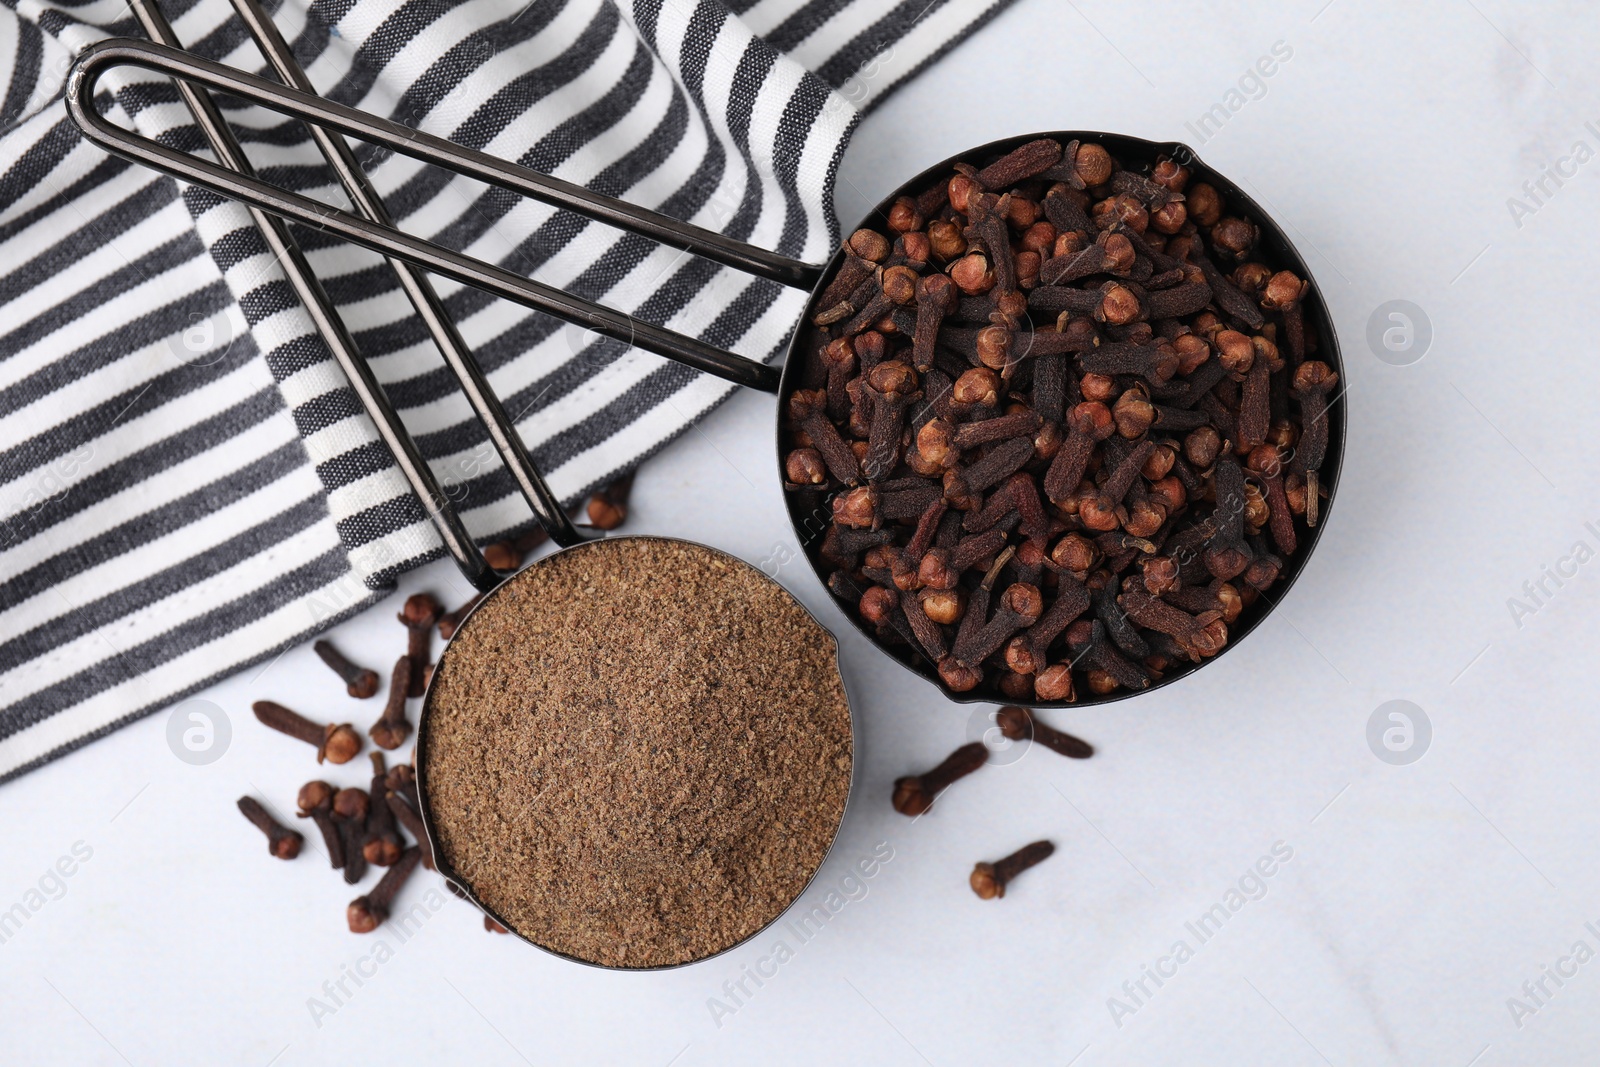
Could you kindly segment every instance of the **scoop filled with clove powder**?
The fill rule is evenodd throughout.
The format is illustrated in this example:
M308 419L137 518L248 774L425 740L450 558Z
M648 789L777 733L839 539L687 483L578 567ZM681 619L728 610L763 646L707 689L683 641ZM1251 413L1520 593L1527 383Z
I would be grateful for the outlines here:
M703 546L663 538L629 537L592 542L561 552L516 575L481 604L454 635L437 669L423 714L418 770L441 868L515 932L554 952L611 968L655 968L702 959L736 945L768 925L801 893L821 864L845 812L852 772L852 719L837 667L835 639L782 588L747 563Z

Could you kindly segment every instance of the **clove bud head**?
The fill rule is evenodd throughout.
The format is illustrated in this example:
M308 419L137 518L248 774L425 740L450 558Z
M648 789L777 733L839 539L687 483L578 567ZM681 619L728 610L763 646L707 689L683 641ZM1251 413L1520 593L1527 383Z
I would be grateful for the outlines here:
M936 589L929 592L920 599L921 607L925 615L934 622L943 625L952 625L959 622L965 613L966 602L965 595L962 591L954 589Z
M1018 741L1031 739L1033 731L1033 723L1031 715L1024 709L1016 706L1006 706L997 711L995 720L1003 736L1010 740Z
M906 777L896 780L892 802L895 810L903 815L912 816L923 814L931 807L932 799L924 789L921 779L917 777Z
M392 751L400 747L411 733L411 725L406 721L391 722L387 720L379 720L368 731L375 745L382 749Z
M347 922L349 930L353 933L363 934L372 932L388 918L387 908L369 901L369 897L363 896L355 899L347 907Z
M370 807L370 802L367 792L355 787L340 789L333 799L333 812L343 818L360 821L366 820Z
M947 654L938 661L937 670L943 683L953 692L968 692L982 682L983 676L981 669L963 664L952 655Z
M997 405L1000 380L998 374L993 369L981 367L963 372L956 380L952 387L951 397L955 403Z
M1019 582L1011 585L1001 594L1000 602L1003 609L1017 616L1020 623L1025 626L1034 623L1043 612L1043 597L1037 586Z
M1070 666L1064 663L1052 665L1039 672L1035 677L1034 684L1035 697L1040 701L1057 702L1074 702L1075 692Z
M873 526L876 518L878 499L877 491L869 487L859 487L833 499L832 506L834 520L841 525L856 528L869 528Z
M326 781L315 780L305 783L301 788L296 798L300 813L307 813L330 806L335 794L334 787Z
M796 448L787 455L785 462L785 475L790 484L800 486L825 484L827 477L826 465L821 455L815 448Z
M993 288L996 280L987 258L983 253L973 252L964 256L953 264L949 271L949 276L961 292L969 296L980 295Z
M1300 365L1295 372L1292 384L1294 390L1298 392L1330 392L1337 382L1337 375L1327 363L1317 360L1308 360Z
M363 854L368 863L380 867L389 867L398 861L402 851L400 844L390 837L375 836L368 839L363 847Z
M343 724L330 724L325 727L325 737L318 753L318 762L328 761L337 764L347 763L361 752L362 744L360 736L349 723Z
M1059 540L1051 551L1051 560L1058 566L1068 571L1080 574L1088 572L1098 563L1101 557L1100 551L1095 542L1079 533L1067 533Z
M887 237L870 229L863 228L854 232L849 239L849 245L852 251L863 259L877 264L890 256L891 246Z

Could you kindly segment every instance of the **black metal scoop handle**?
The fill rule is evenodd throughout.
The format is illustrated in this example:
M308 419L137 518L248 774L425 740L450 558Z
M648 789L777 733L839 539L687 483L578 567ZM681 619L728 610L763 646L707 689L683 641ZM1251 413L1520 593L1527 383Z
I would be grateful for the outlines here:
M93 109L93 95L100 76L117 65L138 66L251 101L270 110L339 131L450 170L793 287L810 291L818 280L822 269L596 193L481 152L164 45L114 38L86 48L70 71L67 94L68 111L87 137L108 151L280 216L336 234L349 241L496 295L739 384L776 394L780 369L711 346L461 253L169 147L116 125Z
M286 86L186 53L153 0L132 0L133 10L155 43L118 38L86 48L69 74L68 111L87 138L111 152L251 206L252 216L408 481L441 535L445 548L475 587L489 589L501 580L482 556L355 346L354 341L280 218L293 219L384 254L541 525L563 546L583 540L539 472L420 267L741 385L776 393L780 369L708 345L398 230L340 132L791 287L814 289L823 269L674 219L318 96L258 0L233 0L234 7ZM307 123L315 142L360 214L354 214L265 182L258 178L208 92L198 86L223 91ZM115 125L97 112L92 103L99 78L110 68L127 64L170 75L223 165L213 164Z

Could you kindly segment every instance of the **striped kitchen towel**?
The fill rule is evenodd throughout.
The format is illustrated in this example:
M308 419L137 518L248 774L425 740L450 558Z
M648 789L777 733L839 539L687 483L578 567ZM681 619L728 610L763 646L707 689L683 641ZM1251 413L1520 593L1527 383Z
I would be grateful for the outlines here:
M295 643L375 600L400 572L440 555L440 544L241 207L106 155L83 140L66 116L60 92L73 56L97 39L140 32L122 0L5 0L0 10L0 782ZM1004 0L318 0L285 0L274 17L324 95L799 258L820 262L839 239L831 201L835 167L859 114L993 15ZM403 228L750 357L776 358L801 310L803 295L365 146L359 153ZM558 495L571 502L658 450L729 394L729 385L440 279L443 298ZM483 541L527 526L530 515L379 257L299 229L308 257L469 527ZM220 101L266 180L344 204L301 126L269 112ZM103 81L102 107L119 122L191 152L203 143L170 82L125 67ZM166 0L162 8L195 52L257 73L267 69L225 0Z

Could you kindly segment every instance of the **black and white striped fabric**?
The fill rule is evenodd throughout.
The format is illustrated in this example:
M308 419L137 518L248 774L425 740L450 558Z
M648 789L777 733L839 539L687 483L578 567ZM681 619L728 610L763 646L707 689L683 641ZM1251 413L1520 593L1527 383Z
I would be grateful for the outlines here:
M439 542L241 207L108 156L83 141L65 115L60 89L74 55L99 38L140 33L123 0L6 0L0 11L0 780L17 775L288 645L371 603L399 572L440 555ZM820 262L838 239L832 209L834 169L859 113L995 13L1004 0L335 0L285 0L275 18L324 95L796 257ZM750 357L780 354L804 296L418 164L369 153L362 158L403 228ZM659 449L726 396L730 386L440 279L440 292L553 487L570 502ZM377 256L298 230L311 262L471 530L483 540L527 526L530 516L394 281ZM256 166L269 181L344 204L300 125L222 100ZM188 151L202 145L171 83L125 69L105 81L102 105L117 121ZM163 9L192 51L246 69L266 69L225 0L168 0Z

